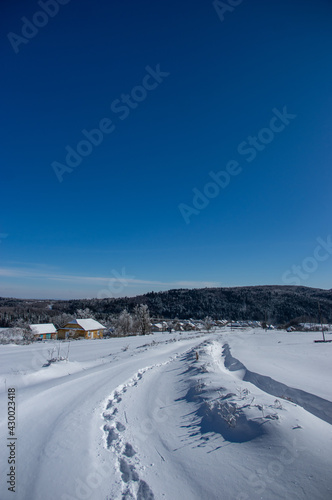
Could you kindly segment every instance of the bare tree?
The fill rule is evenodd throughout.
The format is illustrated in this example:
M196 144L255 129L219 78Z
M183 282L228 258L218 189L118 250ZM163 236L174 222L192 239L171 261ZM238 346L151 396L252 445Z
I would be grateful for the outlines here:
M214 323L211 317L210 316L206 316L204 319L203 324L206 331L210 331L214 325Z
M120 314L118 318L117 319L115 326L116 330L117 333L123 335L128 335L128 334L133 332L133 319L130 313L125 309L120 313Z
M57 328L60 328L71 322L74 318L72 315L65 313L63 313L56 316L52 317L52 321Z
M141 335L145 335L151 331L151 323L149 311L148 306L145 304L140 304L135 307L134 312L135 322L135 326L138 330Z
M28 323L27 323L22 319L18 319L15 324L17 328L21 329L22 333L23 342L28 343L30 343L35 340L35 335L31 329Z
M84 308L86 309L77 309L76 312L76 316L80 319L88 319L90 318L95 319L94 316L93 312L88 308Z
M0 332L0 344L4 344L13 343L19 344L22 343L23 339L23 331L21 328L17 327L6 328L5 330Z

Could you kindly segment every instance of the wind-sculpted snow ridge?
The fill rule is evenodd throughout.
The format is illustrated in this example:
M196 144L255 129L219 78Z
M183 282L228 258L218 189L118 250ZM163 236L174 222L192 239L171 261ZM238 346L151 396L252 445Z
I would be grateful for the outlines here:
M264 424L279 419L278 410L283 410L282 406L277 399L265 409L261 404L255 404L255 397L251 396L248 389L236 388L236 393L231 391L226 374L223 379L224 386L216 385L217 381L215 375L221 363L221 345L217 342L206 341L199 346L199 350L193 350L185 356L188 366L186 372L191 374L188 382L190 387L184 397L180 398L178 401L184 400L190 403L197 403L197 408L195 413L196 421L196 430L190 435L195 436L201 435L204 440L209 440L208 433L216 433L221 435L225 441L236 443L242 443L253 440L266 434ZM197 361L196 352L198 357L201 362Z
M238 360L232 356L229 345L227 343L223 345L223 353L225 365L226 368L231 371L240 371L242 380L249 382L265 392L274 396L284 399L302 407L307 411L330 424L332 424L332 403L329 401L312 394L299 389L294 388L279 382L269 377L250 371Z

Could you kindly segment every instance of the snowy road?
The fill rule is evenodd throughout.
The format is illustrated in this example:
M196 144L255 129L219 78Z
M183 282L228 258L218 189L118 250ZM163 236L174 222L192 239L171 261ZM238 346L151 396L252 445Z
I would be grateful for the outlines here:
M22 386L24 375L12 377L19 386L17 399L18 407L17 424L18 428L17 461L17 490L15 499L38 499L81 498L76 494L77 486L84 482L88 474L98 471L101 463L99 456L103 451L101 427L102 422L101 415L105 398L118 386L136 374L140 369L167 361L173 356L190 349L198 340L194 340L163 344L161 349L144 347L139 349L131 349L132 352L120 351L117 355L104 358L94 367L77 370L76 362L61 365L42 369L35 378L33 385ZM6 405L5 401L6 393L1 393L1 406L2 414L0 430L3 447L6 440L7 427L4 412ZM43 381L44 375L49 370L57 371L57 367L59 372L58 377ZM6 493L2 482L1 499L14 497L10 491ZM89 498L105 498L98 487L99 492L93 491ZM8 465L1 463L1 478L7 474ZM11 386L10 376L7 376L6 385ZM133 339L144 345L144 339ZM112 484L112 477L109 484L105 484L105 490ZM24 369L29 366L24 357ZM111 347L109 341L104 341L104 348L106 343ZM86 351L90 347L84 342Z
M293 402L282 398L284 394L271 395L246 379L240 366L225 367L225 341L241 355L241 332L232 337L228 333L205 335L156 334L152 336L71 343L70 362L61 362L42 369L45 345L23 346L2 346L0 351L2 391L0 395L2 456L6 457L7 424L5 415L7 394L4 387L16 387L18 407L16 493L9 492L5 481L1 481L0 498L24 500L104 500L137 499L196 500L299 499L332 499L332 487L330 477L332 438L331 425ZM1 479L8 473L8 464L1 460ZM285 367L294 354L288 359L283 350ZM250 356L252 366L261 366ZM315 367L312 361L310 375Z

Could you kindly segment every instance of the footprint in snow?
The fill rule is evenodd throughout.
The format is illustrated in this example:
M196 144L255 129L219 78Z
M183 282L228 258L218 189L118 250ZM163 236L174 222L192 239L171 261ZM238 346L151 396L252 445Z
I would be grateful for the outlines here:
M121 500L133 500L134 498L134 497L130 491L128 490L126 490L123 494Z
M144 374L139 372L132 380L129 385L124 387L119 391L115 391L110 399L109 399L105 410L103 416L106 422L103 428L106 434L107 448L112 448L118 457L121 476L123 482L124 490L122 493L122 500L131 500L135 498L137 500L154 500L154 495L148 484L143 480L140 479L134 465L128 463L124 457L129 459L136 455L136 452L131 444L127 442L123 445L123 438L119 433L126 431L126 426L119 421L111 423L118 411L116 405L122 401L121 395L127 391L128 387L135 387L142 378ZM135 490L137 491L136 495L131 491L133 483L136 484ZM122 457L118 456L122 453Z
M135 482L139 481L139 477L136 471L134 466L127 463L125 459L121 458L120 461L120 470L122 474L122 480L126 483L127 483L131 480Z
M148 484L145 481L141 480L140 480L139 484L139 488L137 494L137 500L154 500L154 495Z
M114 408L111 413L106 413L107 409L103 414L103 416L105 420L110 420L114 419L114 415L115 416L117 412L118 414L118 409L116 408Z
M110 427L107 425L104 426L104 431L108 433L107 438L107 446L109 449L112 445L114 443L112 442L117 440L119 436L118 435L115 431L113 427Z
M119 393L116 391L113 396L112 400L109 401L110 406L111 408L112 404L121 402L122 400L122 399Z
M131 444L127 442L125 446L125 449L123 453L125 456L129 458L133 457L136 453L136 452L133 448Z

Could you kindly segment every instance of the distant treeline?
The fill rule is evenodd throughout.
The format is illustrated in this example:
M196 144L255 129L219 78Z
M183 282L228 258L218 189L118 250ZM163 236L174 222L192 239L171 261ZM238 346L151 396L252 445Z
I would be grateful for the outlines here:
M19 319L32 323L54 322L64 315L75 315L78 310L90 309L97 320L106 322L110 321L124 309L132 312L137 304L147 304L152 318L180 319L202 319L207 316L217 319L240 320L251 319L279 325L285 325L298 320L320 322L319 307L322 321L332 323L332 290L326 290L295 286L253 286L249 287L189 289L177 289L161 292L153 292L134 297L95 299L85 299L61 301L49 300L25 300L10 298L0 298L0 327L12 326Z

